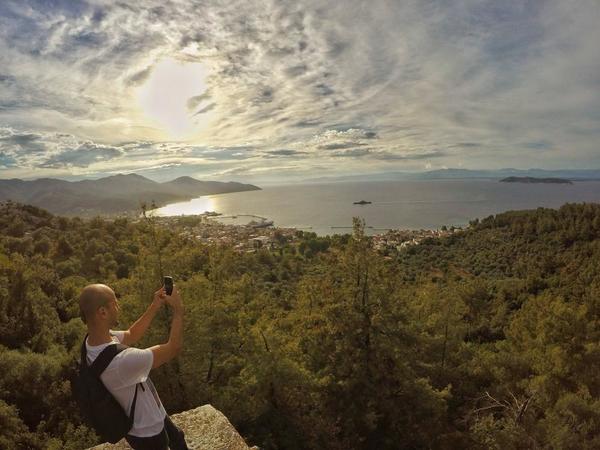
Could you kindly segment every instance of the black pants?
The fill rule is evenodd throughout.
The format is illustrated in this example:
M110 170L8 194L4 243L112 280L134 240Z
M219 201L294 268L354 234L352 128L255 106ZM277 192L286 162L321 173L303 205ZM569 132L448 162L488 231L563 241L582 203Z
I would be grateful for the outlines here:
M160 434L149 437L140 437L127 435L126 439L130 446L135 450L188 450L183 431L174 424L168 416L164 419L164 427Z

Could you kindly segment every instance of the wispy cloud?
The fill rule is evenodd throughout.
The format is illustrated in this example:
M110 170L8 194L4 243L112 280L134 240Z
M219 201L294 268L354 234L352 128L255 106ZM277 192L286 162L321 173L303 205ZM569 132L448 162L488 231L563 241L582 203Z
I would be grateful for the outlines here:
M294 157L298 157L304 155L308 155L309 153L305 151L300 151L289 149L280 149L276 150L265 151L264 154L268 157L274 158L287 157L285 158Z
M120 165L146 170L145 158L155 158L150 170L189 170L194 173L241 176L332 169L349 172L467 165L471 167L587 167L600 165L600 27L600 8L591 0L551 0L543 2L508 2L464 0L456 2L402 2L349 0L342 2L247 0L201 3L184 0L128 2L47 2L8 0L0 3L0 128L0 175L13 176L39 174L113 171ZM175 140L166 126L148 115L139 102L139 93L166 59L202 64L206 72L204 92L181 101L193 128L183 139ZM163 84L165 99L178 81ZM283 158L292 164L276 164Z
M39 165L43 168L58 168L81 167L87 167L95 163L114 159L122 156L122 151L118 148L113 146L101 145L95 144L91 142L85 142L72 149L68 149L64 150L59 153L52 155Z

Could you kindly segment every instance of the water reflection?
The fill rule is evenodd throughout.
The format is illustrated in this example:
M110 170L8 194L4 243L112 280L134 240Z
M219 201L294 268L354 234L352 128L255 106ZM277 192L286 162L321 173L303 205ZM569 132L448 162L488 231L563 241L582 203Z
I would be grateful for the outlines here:
M496 180L435 180L431 181L401 181L327 184L321 185L300 185L269 187L259 191L250 191L208 196L163 207L158 210L160 215L200 214L206 211L215 211L223 215L212 219L231 224L243 224L255 218L246 215L269 218L277 227L291 227L307 229L321 235L351 231L352 217L362 217L368 226L367 231L384 228L405 229L434 229L444 226L465 226L474 218L482 218L508 210L534 209L538 207L556 208L567 202L600 202L600 181L578 182L573 185L500 183ZM368 205L354 205L353 202L363 198L373 202Z
M190 200L190 201L175 203L159 208L153 211L154 214L158 216L168 216L191 215L195 215L210 211L217 211L217 200L212 196L205 196Z

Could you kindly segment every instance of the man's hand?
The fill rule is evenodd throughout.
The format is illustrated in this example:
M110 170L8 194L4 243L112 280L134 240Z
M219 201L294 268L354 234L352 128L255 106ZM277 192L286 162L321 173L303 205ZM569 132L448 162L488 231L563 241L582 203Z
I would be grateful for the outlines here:
M154 293L153 303L154 303L161 307L165 304L166 298L166 294L164 286Z
M172 308L174 312L183 312L183 305L181 297L178 291L176 285L175 287L174 285L172 294L170 296L165 293L165 297L164 297L167 304Z

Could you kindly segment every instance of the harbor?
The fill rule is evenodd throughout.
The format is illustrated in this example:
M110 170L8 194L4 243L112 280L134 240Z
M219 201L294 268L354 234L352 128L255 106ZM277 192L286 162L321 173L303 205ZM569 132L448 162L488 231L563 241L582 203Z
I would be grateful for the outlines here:
M246 214L224 215L216 215L208 216L221 223L235 225L244 225L255 228L266 228L274 225L274 221L262 216L251 214ZM245 219L249 218L250 220Z

